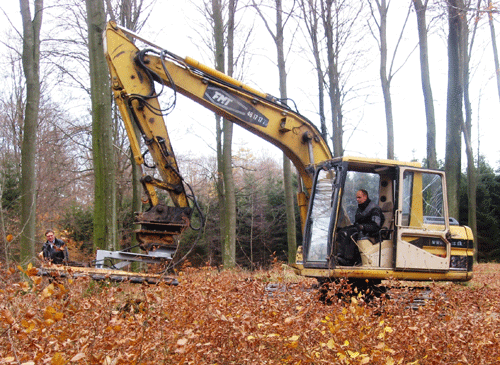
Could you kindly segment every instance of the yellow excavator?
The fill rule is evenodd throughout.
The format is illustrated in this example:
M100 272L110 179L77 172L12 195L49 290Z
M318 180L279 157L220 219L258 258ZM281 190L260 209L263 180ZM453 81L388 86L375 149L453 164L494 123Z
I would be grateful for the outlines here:
M473 235L469 227L459 225L448 213L445 173L441 171L424 169L419 163L356 157L333 157L327 144L314 124L279 100L246 85L189 57L182 58L153 44L113 22L109 22L104 34L105 52L110 72L112 89L127 131L135 162L140 166L145 165L145 153L151 155L160 178L149 175L142 176L142 183L151 208L137 216L141 227L136 234L146 257L157 255L170 259L177 249L176 238L189 226L194 206L178 167L163 117L164 113L158 100L162 88L169 87L175 94L182 94L230 121L261 137L281 149L296 167L300 178L298 201L304 242L298 251L296 262L290 265L298 275L317 278L320 282L340 278L375 281L391 278L400 280L465 281L472 279L473 255ZM337 260L339 230L352 224L357 205L355 196L360 187L368 191L372 201L377 202L384 216L384 225L376 237L357 237L354 242L359 252L360 260L353 265L341 266ZM173 204L167 205L158 198L158 190L167 191ZM130 38L137 38L149 46L140 51ZM139 138L148 150L143 154Z

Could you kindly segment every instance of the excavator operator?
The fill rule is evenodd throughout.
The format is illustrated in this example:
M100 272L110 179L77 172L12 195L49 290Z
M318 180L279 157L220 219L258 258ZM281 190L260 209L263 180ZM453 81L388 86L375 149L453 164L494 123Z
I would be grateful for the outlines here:
M376 203L369 199L368 193L365 189L361 189L356 192L356 198L358 205L355 215L355 221L354 225L341 228L338 235L339 244L338 248L337 261L340 266L353 266L361 261L359 251L356 246L355 241L364 237L371 237L378 238L378 234L384 223L384 216L380 207Z

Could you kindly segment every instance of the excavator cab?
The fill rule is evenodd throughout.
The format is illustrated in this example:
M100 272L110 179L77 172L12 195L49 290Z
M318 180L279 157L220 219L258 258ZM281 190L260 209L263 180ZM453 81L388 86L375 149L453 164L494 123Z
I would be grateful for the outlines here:
M462 226L453 218L448 217L445 177L442 171L422 169L419 163L404 163L396 161L343 157L320 164L316 170L305 227L302 255L294 266L301 268L300 273L307 276L326 277L353 277L367 279L380 279L390 277L412 280L469 280L472 274L472 235L469 227ZM336 260L339 242L338 235L342 228L353 224L357 205L355 194L360 189L367 190L372 201L378 202L385 218L381 230L375 235L370 237L352 236L359 251L359 258L353 266L340 266Z

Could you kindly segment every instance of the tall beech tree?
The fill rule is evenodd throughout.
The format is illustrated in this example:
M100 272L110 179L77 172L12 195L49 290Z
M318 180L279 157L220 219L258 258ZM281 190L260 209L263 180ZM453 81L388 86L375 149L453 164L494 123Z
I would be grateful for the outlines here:
M116 184L113 142L113 127L111 115L112 110L108 68L105 60L102 35L106 24L106 15L103 0L86 0L90 70L91 99L92 107L92 145L94 172L94 187L95 191L94 204L94 221L93 240L95 248L116 249L117 238L116 219Z
M21 156L21 240L20 262L25 263L35 258L36 225L36 161L37 127L41 92L40 87L40 35L43 11L43 0L35 0L33 18L31 12L29 0L20 0L20 5L23 27L23 44L22 61L26 84L26 99Z
M318 4L320 0L300 0L299 5L302 13L303 23L306 29L308 37L315 68L316 74L318 81L318 110L320 121L320 128L322 137L326 142L328 139L328 135L326 123L324 93L325 86L324 84L323 69L321 55L321 48L322 38L319 34L321 30L320 26L321 12Z
M429 52L427 36L428 31L426 21L426 13L428 4L428 0L413 0L413 4L415 9L416 14L419 43L420 57L421 79L424 101L426 117L427 131L426 137L427 143L426 155L427 167L433 169L437 168L436 137L436 127L435 120L434 103L430 78L429 56Z
M500 65L497 46L493 15L494 13L494 8L492 0L485 0L487 3L488 17L490 32L492 48L494 60L495 71L499 100L500 98Z
M388 14L390 1L384 0L368 0L371 10L372 18L376 25L378 36L373 33L378 43L380 54L380 62L379 73L384 101L385 114L386 118L387 142L387 159L395 159L394 144L394 129L393 112L391 90L391 83L395 75L401 68L394 69L397 51L407 24L410 13L411 5L409 7L397 42L393 49L392 57L389 61L387 30ZM374 2L377 10L375 11L373 4Z
M448 79L447 102L446 125L446 142L445 169L447 176L447 190L450 216L457 217L459 213L459 195L461 171L461 134L464 123L463 112L463 81L464 55L466 54L463 28L465 27L466 17L463 0L449 0L447 5L448 11L448 23L449 27L448 40Z
M253 2L253 5L265 25L275 44L277 53L277 62L279 77L279 82L280 98L284 104L288 100L287 90L286 60L284 46L284 29L287 22L291 17L294 8L286 15L283 10L282 4L282 0L273 0L274 9L276 18L275 28L274 32L269 24L259 5ZM289 262L295 262L297 244L296 231L295 208L292 179L292 165L290 160L283 153L283 177L287 224L288 258Z
M472 16L473 30L470 32L471 38L469 43L469 29L468 22L464 22L464 26L462 29L462 37L464 55L463 56L463 75L464 93L463 97L465 113L465 124L462 128L466 148L467 166L467 184L468 206L468 218L467 222L473 233L474 237L477 237L477 194L478 178L477 173L479 166L479 161L476 169L472 143L472 107L470 97L470 61L474 42L480 15L480 6L481 0L478 0L476 14ZM477 260L477 239L474 240L475 248L475 255L474 259ZM471 1L468 1L467 8L471 6Z
M225 119L223 121L223 137L222 160L222 166L224 186L225 205L224 206L224 228L223 241L224 249L223 253L224 262L223 260L224 267L234 267L236 263L236 206L235 185L232 168L232 151L233 123ZM227 39L227 74L233 77L234 69L234 42L235 20L236 6L237 0L229 0L228 7ZM221 0L212 0L216 2Z
M221 217L221 239L223 263L224 268L231 268L235 266L236 262L236 206L234 182L232 172L232 143L233 127L231 122L216 115L217 144L218 178L218 188ZM226 27L223 20L223 5L221 0L211 0L212 4L212 11L215 67L218 71L225 72L226 67L225 48L225 27L227 30L227 41L228 51L227 66L228 74L232 77L233 67L233 49L234 19L235 5L233 1L228 7L229 21Z

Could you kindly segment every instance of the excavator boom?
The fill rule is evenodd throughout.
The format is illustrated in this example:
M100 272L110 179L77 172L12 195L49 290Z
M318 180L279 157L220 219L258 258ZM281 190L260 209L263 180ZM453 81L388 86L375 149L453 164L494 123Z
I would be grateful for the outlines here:
M165 113L161 108L157 99L159 95L155 90L155 82L187 97L277 146L295 164L303 183L304 191L299 193L302 223L304 225L309 196L311 191L313 171L308 167L332 158L331 151L318 130L311 122L272 96L260 92L218 71L204 65L189 57L183 58L157 47L139 50L127 36L133 34L118 26L113 22L109 22L105 32L105 52L111 75L112 87L115 99L124 121L136 163L143 166L144 160L135 130L139 130L162 178L162 184L152 179L143 182L153 210L160 204L163 213L166 209L157 199L155 188L167 190L176 208L190 208L163 117ZM188 223L190 211L182 211L183 223ZM167 224L166 219L157 218L158 223ZM173 209L169 214L176 215L177 209ZM150 212L152 216L158 215L154 212Z

